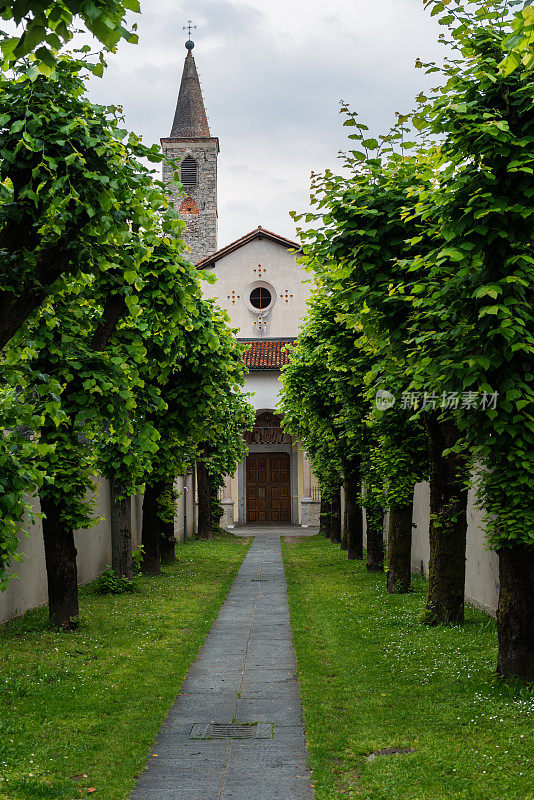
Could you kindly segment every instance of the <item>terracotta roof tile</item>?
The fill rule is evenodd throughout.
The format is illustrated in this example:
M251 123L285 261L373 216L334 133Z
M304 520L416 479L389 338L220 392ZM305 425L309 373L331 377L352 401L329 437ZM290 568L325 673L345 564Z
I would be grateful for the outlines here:
M240 341L246 344L250 345L244 355L244 361L246 366L252 371L261 370L278 370L284 365L289 363L289 353L284 350L285 346L294 342L295 338L286 338L282 339L263 339L247 340L241 339Z

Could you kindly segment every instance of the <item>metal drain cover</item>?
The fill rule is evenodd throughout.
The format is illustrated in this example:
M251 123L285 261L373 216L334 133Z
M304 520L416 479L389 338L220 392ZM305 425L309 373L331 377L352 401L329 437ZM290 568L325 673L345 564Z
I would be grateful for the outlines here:
M195 723L192 727L190 734L190 738L195 739L263 739L272 738L273 734L273 725L269 723Z

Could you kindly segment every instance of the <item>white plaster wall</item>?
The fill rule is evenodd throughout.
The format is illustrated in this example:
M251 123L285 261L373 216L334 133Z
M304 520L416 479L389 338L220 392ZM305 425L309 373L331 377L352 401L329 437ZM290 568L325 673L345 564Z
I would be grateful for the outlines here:
M77 551L78 583L83 584L88 583L103 570L106 566L111 564L112 555L111 550L111 537L109 521L110 515L110 503L109 482L100 476L97 483L96 502L96 517L100 519L96 526L87 531L76 531L75 536L75 544Z
M233 523L236 524L238 520L239 489L238 476L238 471L237 469L231 480L231 498L233 502Z
M428 577L428 568L430 552L429 543L429 527L430 509L429 505L430 491L428 482L416 484L414 491L413 510L413 515L412 520L416 527L413 529L412 540L412 571L418 574L422 574Z
M274 410L278 407L279 394L282 388L280 380L281 371L270 370L250 372L246 377L244 392L254 392L255 394L251 401L255 409Z
M298 496L297 500L298 516L298 523L302 525L302 510L303 486L303 480L304 472L303 474L304 464L304 455L302 450L300 444L297 444L298 450L298 473L297 490Z
M31 608L46 602L47 598L47 589L43 541L40 521L27 526L28 537L21 535L20 540L19 552L24 554L24 561L20 563L14 563L10 569L11 573L20 576L10 581L5 592L0 594L0 622L3 622ZM37 498L33 503L35 510L39 510L39 504Z
M300 325L300 321L306 312L306 302L311 290L311 284L302 283L309 280L310 276L305 269L296 263L295 255L279 244L267 239L255 239L219 260L213 268L203 270L216 275L218 281L214 284L203 283L203 292L206 297L217 298L219 304L228 311L233 326L239 329L239 336L243 338L260 338L258 327L253 324L259 314L250 310L248 300L251 284L259 281L273 285L275 301L267 315L267 327L261 331L261 338L293 337L297 335ZM286 302L286 290L289 295Z
M142 515L143 495L138 495L131 498L132 504L132 546L134 550L141 544L142 534Z
M183 541L184 537L184 503L186 502L184 496L184 478L181 476L176 479L174 484L174 488L178 495L178 499L176 503L176 514L174 520L174 532L175 538L179 541Z
M497 609L499 592L499 565L497 552L487 549L487 544L484 525L482 521L483 512L475 506L475 493L472 489L469 494L467 516L468 525L467 532L466 565L466 599L470 602L495 615Z
M468 494L467 523L466 572L465 595L467 601L495 615L497 607L499 590L498 567L498 557L495 551L487 549L485 530L482 519L483 513L475 506L475 490L473 487ZM429 484L425 482L416 485L414 493L414 511L413 520L417 527L414 529L412 543L412 568L414 572L428 576L429 552Z
M487 549L483 513L475 504L475 488L469 490L467 512L467 524L466 567L465 600L493 615L496 613L499 591L498 558L496 551ZM415 486L414 492L412 521L415 525L412 536L412 573L421 574L428 578L428 571L430 554L429 539L430 507L430 490L428 482L422 482ZM384 519L384 540L387 546L388 520L387 512ZM363 513L364 537L364 546L366 546L366 521L364 508ZM342 506L344 509L344 494L342 490ZM476 484L476 475L473 482Z
M187 537L193 536L194 530L194 523L195 503L193 493L193 478L191 473L186 478L184 492L184 479L182 475L175 481L175 488L179 495L176 505L176 515L174 521L174 529L176 541L184 541L184 534L185 522L187 522ZM185 517L185 504L187 504L187 520Z
M37 520L35 524L27 526L28 537L21 534L19 552L25 555L22 563L15 562L10 570L19 577L11 580L5 592L0 594L0 623L21 614L30 609L47 603L47 584L41 521ZM98 524L90 530L80 530L75 533L75 543L77 552L78 579L80 586L96 578L111 562L111 539L109 523L109 485L106 479L99 477L96 498L96 515L101 518ZM132 513L133 547L137 547L141 538L142 496L132 497ZM38 498L34 498L33 503L36 513L40 510Z

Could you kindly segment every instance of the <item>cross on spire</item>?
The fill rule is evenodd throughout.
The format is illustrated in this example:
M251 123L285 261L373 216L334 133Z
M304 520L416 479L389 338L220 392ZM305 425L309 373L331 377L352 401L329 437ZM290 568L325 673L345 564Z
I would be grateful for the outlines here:
M186 29L188 32L188 38L189 40L185 47L191 42L191 36L192 30L196 30L197 26L192 24L192 20L188 20L187 25L184 25L183 28L184 32Z

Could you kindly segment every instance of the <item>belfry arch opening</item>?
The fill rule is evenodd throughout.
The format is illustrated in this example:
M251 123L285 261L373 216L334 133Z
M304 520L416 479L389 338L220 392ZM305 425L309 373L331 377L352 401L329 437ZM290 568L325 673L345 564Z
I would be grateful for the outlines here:
M198 185L198 163L192 156L188 155L181 163L180 172L180 179L183 185L189 187Z

